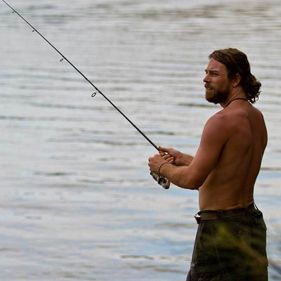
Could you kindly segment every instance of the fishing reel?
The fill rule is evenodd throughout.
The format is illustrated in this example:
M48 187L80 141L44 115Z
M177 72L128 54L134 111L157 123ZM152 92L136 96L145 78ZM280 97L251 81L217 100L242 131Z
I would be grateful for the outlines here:
M162 176L157 174L158 173L152 172L150 174L156 182L160 185L165 189L169 189L170 185L170 181L166 178Z

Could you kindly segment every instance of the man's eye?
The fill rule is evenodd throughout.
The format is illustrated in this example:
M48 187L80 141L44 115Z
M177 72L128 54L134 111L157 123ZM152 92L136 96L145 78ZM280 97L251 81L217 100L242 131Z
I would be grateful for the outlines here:
M210 72L210 75L213 76L218 76L218 73L216 72Z
M220 74L217 72L209 71L205 71L206 76L207 75L213 76L217 76Z

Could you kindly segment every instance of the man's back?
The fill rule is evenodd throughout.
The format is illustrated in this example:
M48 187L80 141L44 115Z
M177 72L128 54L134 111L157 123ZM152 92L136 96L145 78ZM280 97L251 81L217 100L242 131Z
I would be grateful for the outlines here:
M267 133L262 114L247 101L236 100L211 118L214 119L205 126L215 126L219 123L221 136L224 142L221 148L220 156L214 168L210 173L206 180L199 190L199 198L200 210L214 210L238 208L242 208L247 206L253 202L253 191L256 178L259 172L263 154L267 143Z

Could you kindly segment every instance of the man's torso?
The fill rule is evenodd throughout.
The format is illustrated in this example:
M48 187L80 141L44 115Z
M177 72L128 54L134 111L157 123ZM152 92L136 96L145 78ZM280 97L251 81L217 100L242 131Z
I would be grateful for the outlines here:
M226 140L221 150L220 156L215 168L211 172L199 190L199 200L200 210L211 210L241 208L247 206L253 202L253 191L256 178L259 172L263 154L267 141L267 134L262 114L250 104L246 101L238 103L233 103L228 107L219 112L219 118L224 118L225 126L221 133Z

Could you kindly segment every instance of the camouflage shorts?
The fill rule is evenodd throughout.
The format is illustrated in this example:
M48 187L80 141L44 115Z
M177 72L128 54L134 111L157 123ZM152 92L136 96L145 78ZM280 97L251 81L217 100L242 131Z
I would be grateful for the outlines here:
M190 270L187 277L187 281L258 281L268 281L268 275L267 270L268 264L266 250L266 227L264 222L262 213L252 204L249 208L226 211L206 211L198 213L197 220L199 224L195 241Z

